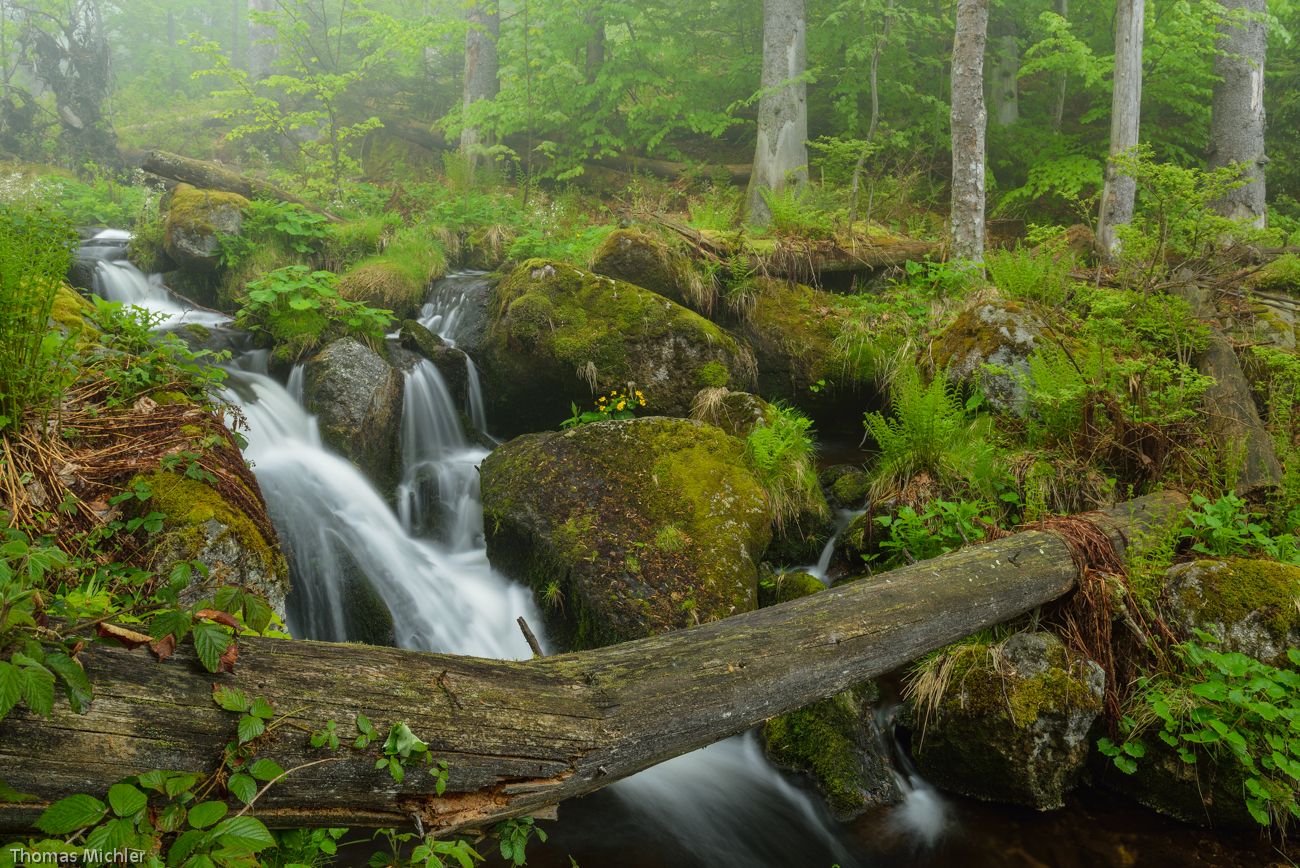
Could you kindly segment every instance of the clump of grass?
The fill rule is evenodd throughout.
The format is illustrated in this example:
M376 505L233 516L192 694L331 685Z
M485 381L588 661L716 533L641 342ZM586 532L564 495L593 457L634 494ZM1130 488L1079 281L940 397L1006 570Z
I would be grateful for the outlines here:
M925 472L945 491L953 495L979 486L979 480L991 478L993 451L980 430L979 420L968 419L956 386L949 383L944 371L939 371L928 385L923 384L915 366L907 366L896 375L891 396L892 418L878 412L866 414L864 424L868 433L879 444L880 454L872 489L872 498L879 499L891 492L902 489L915 476Z
M673 553L680 551L686 547L690 541L688 536L673 524L665 524L656 533L656 546L663 551Z
M39 407L49 408L61 392L60 364L72 350L74 342L64 340L60 332L46 327L63 277L76 254L78 239L70 221L42 210L0 205L0 429L19 424L24 412Z
M746 459L765 492L774 524L779 532L802 511L809 510L821 515L826 511L825 501L819 497L815 460L816 449L811 430L812 421L793 408L774 404L767 425L753 427L746 439Z

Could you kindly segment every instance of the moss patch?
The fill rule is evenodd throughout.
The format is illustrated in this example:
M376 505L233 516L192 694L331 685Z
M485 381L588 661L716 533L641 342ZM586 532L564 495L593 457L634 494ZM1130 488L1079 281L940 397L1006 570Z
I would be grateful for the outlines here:
M183 533L186 526L193 527L214 519L228 528L227 532L233 534L243 547L256 554L270 565L282 559L279 552L268 545L254 524L244 513L224 499L219 493L200 482L180 475L159 470L152 473L135 477L125 486L128 490L140 483L146 484L153 495L149 508L168 515L165 530Z
M85 319L84 314L93 310L92 304L67 285L60 285L56 291L50 313L50 317L54 322L70 331L81 330L81 341L85 343L96 342L101 334Z
M768 754L777 764L813 773L832 810L838 817L851 816L861 811L867 804L860 786L858 747L853 735L857 731L859 711L851 691L767 721L763 731Z
M1189 587L1182 591L1182 602L1197 613L1201 621L1231 624L1239 622L1252 612L1259 610L1272 637L1279 642L1285 641L1289 632L1300 629L1300 613L1295 602L1300 596L1300 567L1268 561L1234 558L1226 561L1222 569L1209 569L1218 562L1200 560L1196 566L1204 568L1203 595L1196 595Z
M826 589L825 585L815 577L803 572L791 572L775 576L769 581L759 585L759 606L763 608L802 598Z

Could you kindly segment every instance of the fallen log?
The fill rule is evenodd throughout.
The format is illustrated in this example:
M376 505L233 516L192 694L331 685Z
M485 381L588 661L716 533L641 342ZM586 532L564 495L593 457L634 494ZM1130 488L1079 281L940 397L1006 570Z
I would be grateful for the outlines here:
M930 651L1056 599L1073 588L1081 570L1066 542L1054 533L1030 530L774 607L603 649L513 663L368 646L254 638L244 640L235 673L215 677L200 668L190 642L161 664L144 648L132 651L94 644L79 655L96 691L90 712L77 716L61 701L48 722L16 709L0 725L0 772L7 784L39 801L0 805L0 831L23 831L51 801L76 793L104 794L119 779L155 768L210 773L235 733L238 715L217 709L211 698L214 682L237 685L252 697L263 697L292 722L259 751L292 772L257 801L253 813L270 827L409 826L417 816L426 829L448 832L550 811L559 801L584 794L895 669ZM339 761L305 765L335 754L310 747L307 734L335 720L346 741L359 711L382 730L403 721L449 766L446 794L437 796L433 776L411 771L400 786L375 765L375 755L344 748ZM1135 532L1165 525L1188 504L1183 495L1163 492L1090 515L1121 553Z
M736 186L747 186L752 170L752 163L723 165L717 164L706 164L694 166L666 161L630 156L610 157L586 161L587 163L626 173L645 173L665 181L676 182L689 175L693 175L700 178L714 178L720 169L724 171L729 182Z
M215 164L157 150L150 152L142 167L144 171L203 189L234 193L249 199L257 198L279 201L299 205L307 210L327 217L336 222L341 222L341 218L270 183L231 171Z

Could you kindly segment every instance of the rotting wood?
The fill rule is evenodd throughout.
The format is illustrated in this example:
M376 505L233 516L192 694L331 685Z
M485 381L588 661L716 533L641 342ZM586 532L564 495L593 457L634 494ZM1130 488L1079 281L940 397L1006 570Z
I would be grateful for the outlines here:
M340 222L340 218L317 206L262 180L230 171L216 164L189 158L159 150L150 152L142 167L144 171L203 189L234 193L249 199L257 198L274 200L298 205L310 211L327 217L334 222Z
M342 751L345 760L302 768L260 797L253 812L271 827L408 826L417 814L426 828L445 833L547 811L564 799L578 796L883 674L935 649L1058 598L1074 588L1079 570L1065 541L1050 532L1030 530L770 608L599 650L513 662L367 646L255 638L245 639L235 674L214 677L199 667L190 641L162 664L145 651L90 646L79 655L96 690L90 713L78 717L59 701L50 722L16 709L0 724L0 764L6 784L41 801L0 805L0 831L22 831L52 801L76 793L102 794L123 777L156 768L209 773L235 731L238 715L222 711L210 700L214 682L236 684L252 697L264 697L292 722L259 752L289 770L330 755L309 747L307 733L334 719L347 732L362 711L382 730L401 720L429 744L434 759L449 763L447 794L436 796L434 777L412 770L399 787L369 754ZM1163 492L1090 515L1122 552L1136 532L1164 525L1188 505L1181 494Z

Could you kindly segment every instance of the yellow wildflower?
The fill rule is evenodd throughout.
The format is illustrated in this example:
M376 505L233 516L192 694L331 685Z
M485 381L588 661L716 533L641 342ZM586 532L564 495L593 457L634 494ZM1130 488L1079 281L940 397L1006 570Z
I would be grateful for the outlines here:
M617 406L617 410L621 411L625 409L626 405L626 402L619 402Z

